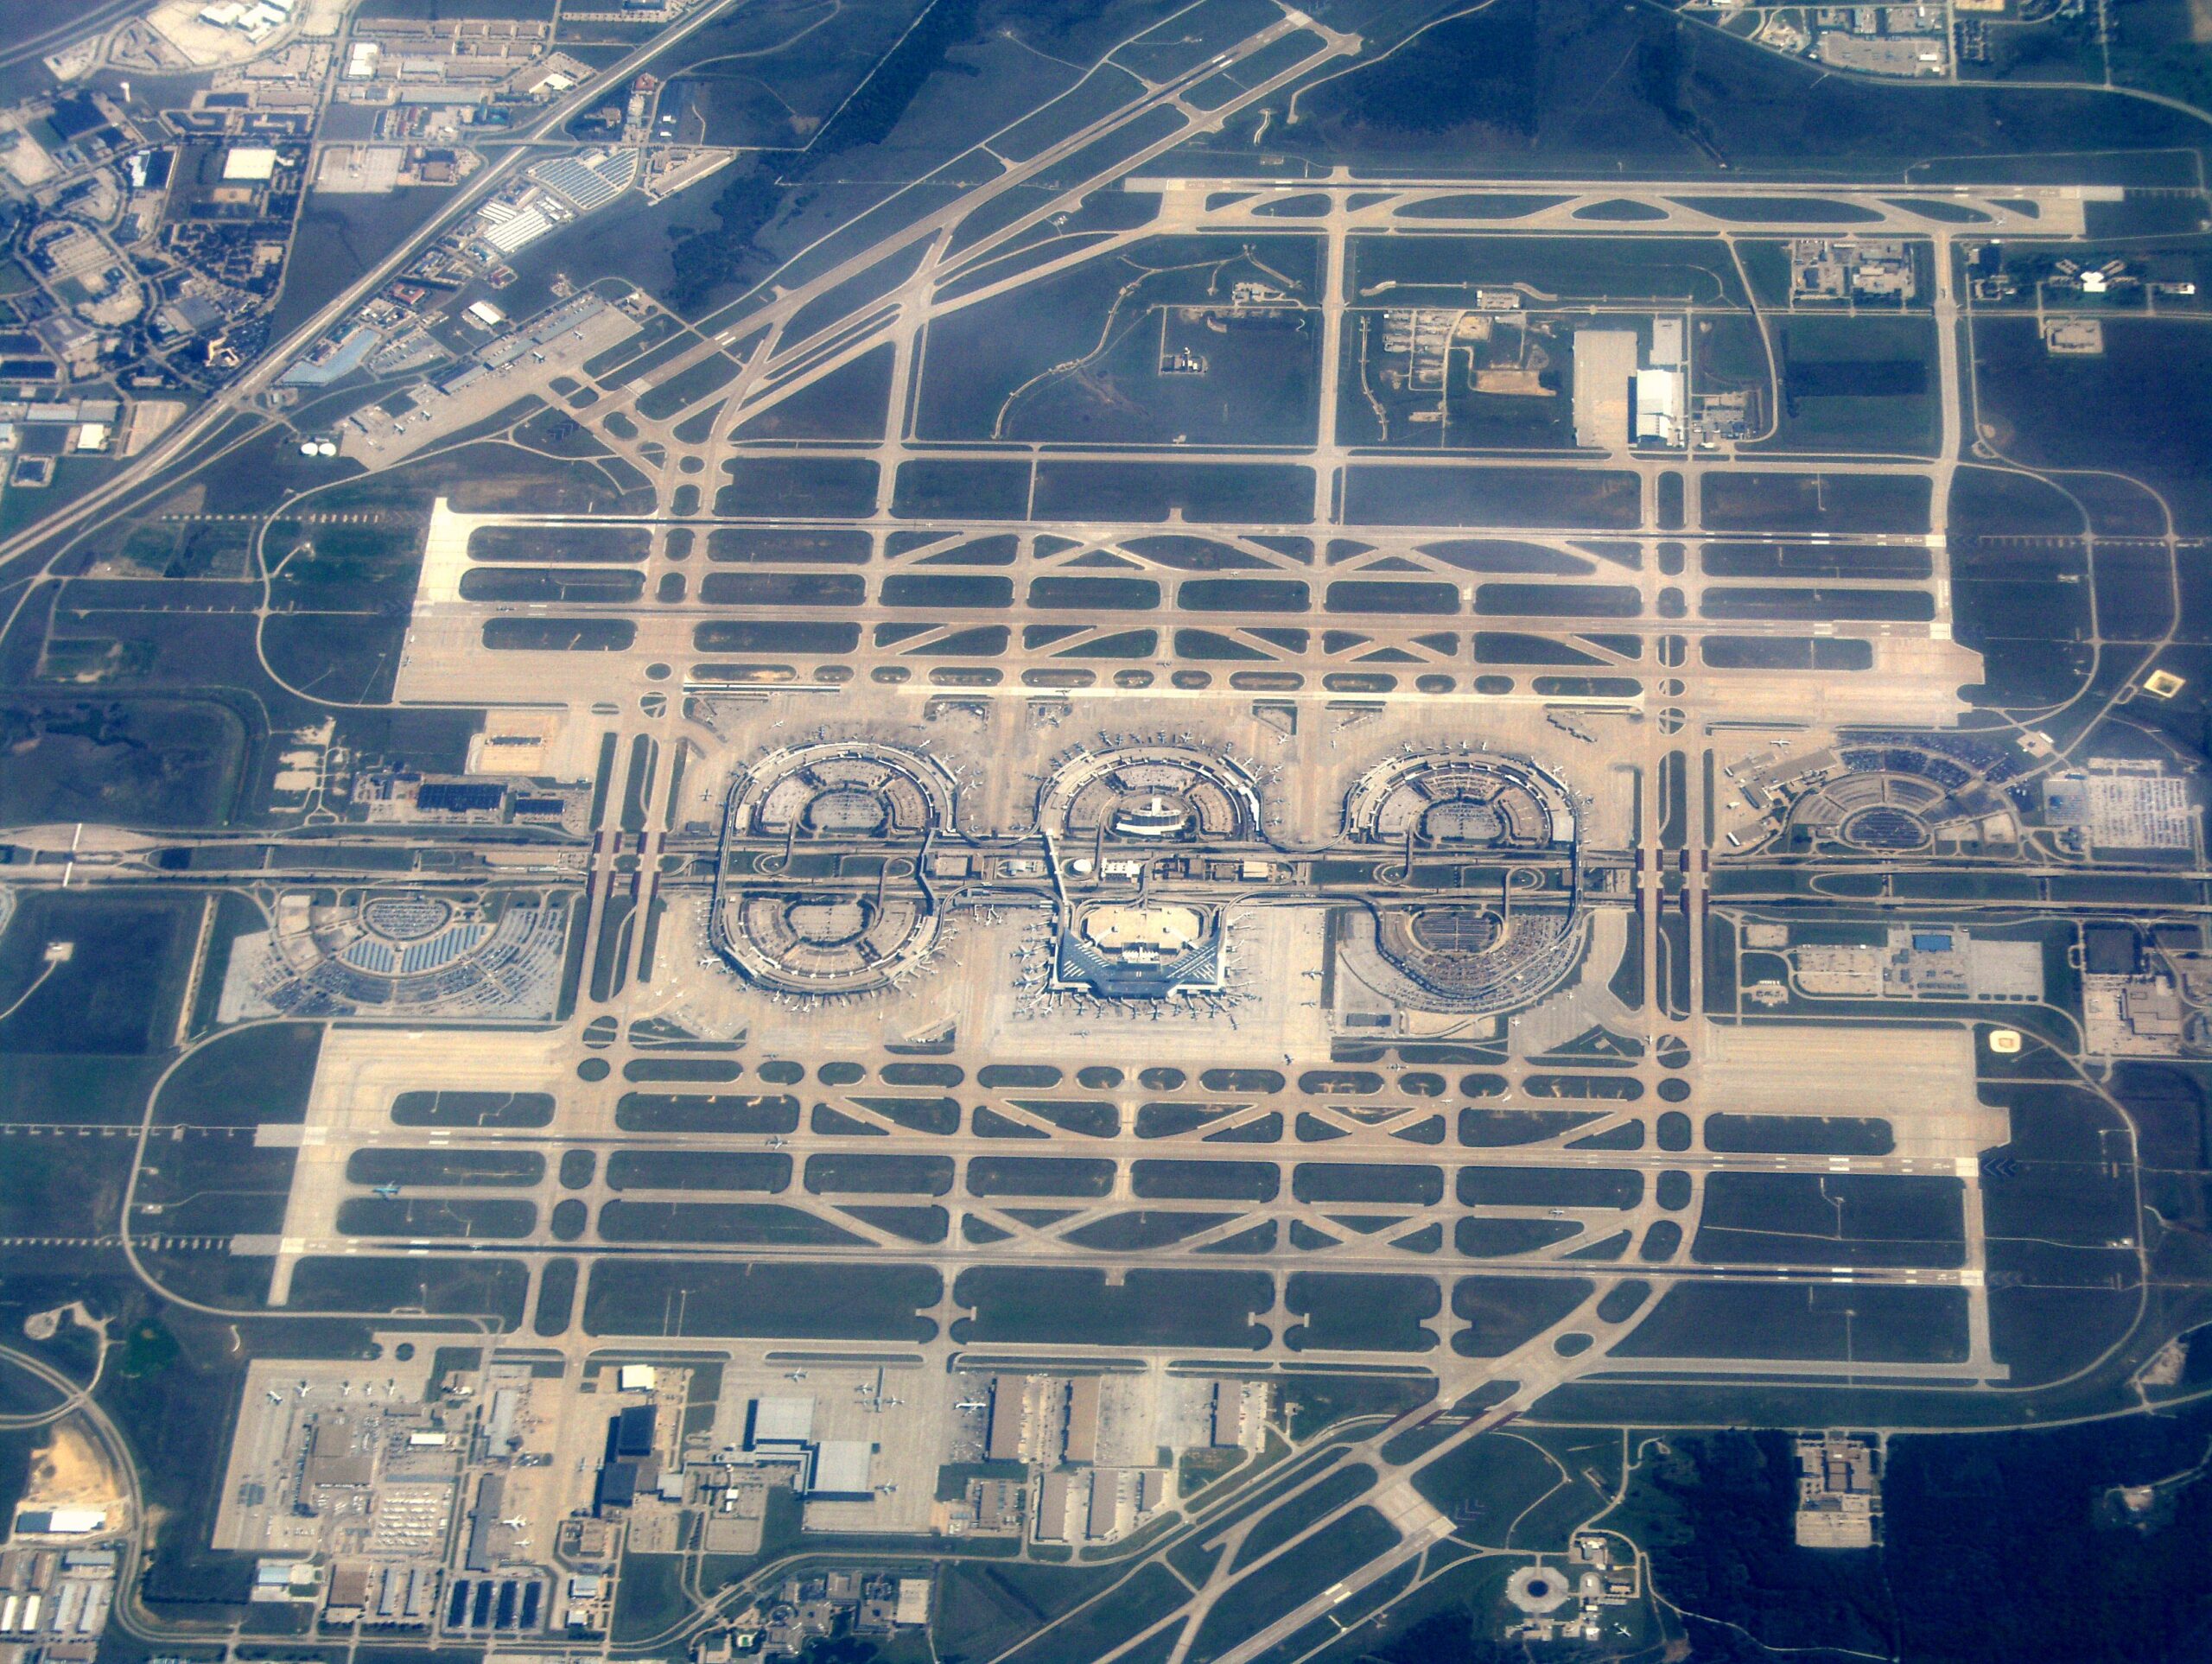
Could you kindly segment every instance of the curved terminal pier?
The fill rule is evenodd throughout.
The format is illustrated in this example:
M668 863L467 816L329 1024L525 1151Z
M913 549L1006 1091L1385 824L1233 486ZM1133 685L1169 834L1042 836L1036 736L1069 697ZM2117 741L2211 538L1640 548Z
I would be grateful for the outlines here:
M1339 947L1353 972L1399 1003L1416 1009L1486 1013L1522 1007L1558 988L1573 969L1582 945L1576 872L1577 818L1570 791L1545 769L1524 759L1484 753L1415 753L1391 759L1366 773L1345 797L1346 836L1360 843L1395 845L1404 851L1403 865L1382 871L1435 896L1433 901L1370 901L1367 912L1345 916ZM1555 859L1539 864L1515 864L1515 857Z
M1049 840L1147 844L1199 842L1226 843L1249 840L1259 835L1261 807L1256 784L1245 767L1226 756L1185 745L1135 744L1101 752L1078 752L1061 765L1039 790L1036 823Z
M1576 817L1567 790L1538 765L1522 759L1485 753L1416 753L1393 759L1368 772L1347 795L1344 816L1346 835L1361 842L1401 843L1417 848L1546 851L1573 845L1576 834Z
M1243 998L1230 977L1230 919L1242 909L1298 905L1324 911L1352 976L1414 1011L1488 1014L1525 1006L1554 990L1575 967L1583 941L1575 797L1552 772L1524 758L1458 751L1411 751L1359 773L1342 800L1339 838L1331 848L1291 852L1269 835L1257 772L1230 753L1187 740L1121 741L1064 753L1036 789L1034 831L956 829L955 781L943 764L919 752L855 737L776 750L740 772L730 788L710 930L714 951L751 983L784 994L828 998L875 994L899 983L931 956L953 909L1034 905L1052 918L1037 984L1047 996L1130 1002Z
M709 928L711 948L750 982L779 993L814 997L857 996L892 988L917 967L940 939L941 913L922 876L922 852L954 813L954 784L933 759L904 748L855 740L773 751L739 773L730 790Z
M461 1015L474 1020L543 1021L553 1012L569 922L568 906L518 897L491 903L410 892L318 893L294 890L275 898L273 930L240 940L235 974L226 983L221 1013L226 1021L270 1016L340 1017L383 1009L426 1018Z
M2004 784L2015 762L2010 755L1967 735L1905 735L1869 733L1840 734L1835 745L1746 769L1742 783L1746 799L1765 811L1770 829L1767 847L1777 853L1891 858L1916 854L2012 857L2023 852L2021 817Z

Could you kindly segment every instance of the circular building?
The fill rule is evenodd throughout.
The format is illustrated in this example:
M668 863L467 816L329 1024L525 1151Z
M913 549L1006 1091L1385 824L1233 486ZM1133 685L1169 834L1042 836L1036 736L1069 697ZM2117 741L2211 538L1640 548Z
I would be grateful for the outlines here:
M1555 1611L1574 1596L1573 1582L1563 1571L1539 1565L1532 1565L1517 1569L1507 1581L1506 1599L1516 1610L1532 1616L1541 1616Z

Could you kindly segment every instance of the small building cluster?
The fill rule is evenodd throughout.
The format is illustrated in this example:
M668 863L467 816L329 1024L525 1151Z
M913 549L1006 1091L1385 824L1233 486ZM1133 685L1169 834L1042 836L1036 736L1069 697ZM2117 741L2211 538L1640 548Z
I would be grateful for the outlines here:
M1881 1542L1881 1497L1878 1453L1872 1444L1863 1439L1832 1432L1796 1439L1795 1447L1799 1470L1797 1508L1795 1516L1795 1536L1799 1547L1823 1549L1863 1549Z
M13 1541L0 1552L0 1659L10 1664L92 1664L111 1616L120 1553L114 1542L99 1540L107 1523L104 1511L93 1509L25 1510L16 1515Z
M2191 264L2171 251L2107 255L2093 250L2067 255L1992 241L1974 243L1967 249L1967 276L1971 294L1977 303L1997 305L2015 302L2084 314L2086 317L2061 319L2046 322L2046 346L2055 352L2092 350L2080 343L2081 337L2053 342L2049 324L2094 323L2103 312L2145 310L2161 300L2193 301L2199 292ZM2101 351L2101 330L2093 338Z
M234 31L257 46L291 21L300 0L218 0L198 11L198 21L214 28Z
M888 1638L899 1629L926 1627L931 1616L934 1584L929 1577L858 1569L841 1569L786 1578L772 1597L747 1610L734 1623L711 1629L691 1644L692 1664L728 1664L738 1658L802 1657L817 1642L842 1638Z
M1748 36L1754 42L1782 55L1805 58L1834 68L1899 79L1948 79L1952 72L1952 11L2002 10L2004 0L1955 0L1955 4L1914 3L1762 9L1751 14L1758 20ZM1745 0L1694 0L1694 10L1718 12L1725 18L1745 15ZM1964 18L1957 25L1963 57L1968 38L1980 41L1979 22ZM2077 7L2082 0L2064 0Z
M988 1468L1023 1467L1033 1483L984 1477L969 1480L966 1507L978 1530L1019 1528L1007 1512L1034 1490L1029 1534L1038 1542L1079 1544L1112 1541L1137 1528L1177 1499L1178 1483L1173 1470L1127 1460L1150 1408L1141 1382L1109 1375L1000 1375L991 1379L988 1400L988 1432L983 1455ZM1192 1394L1183 1423L1197 1451L1248 1453L1263 1443L1272 1390L1268 1382L1225 1380L1183 1383Z
M1509 1641L1544 1643L1561 1642L1592 1643L1620 1640L1629 1633L1626 1609L1641 1601L1641 1566L1631 1553L1624 1559L1619 1540L1600 1531L1576 1534L1561 1566L1539 1560L1516 1571L1508 1579L1504 1594L1509 1612L1504 1635Z
M1915 298L1919 284L1911 242L1904 238L1844 237L1793 238L1789 244L1790 297L1792 304L1811 302L1888 302L1902 304Z

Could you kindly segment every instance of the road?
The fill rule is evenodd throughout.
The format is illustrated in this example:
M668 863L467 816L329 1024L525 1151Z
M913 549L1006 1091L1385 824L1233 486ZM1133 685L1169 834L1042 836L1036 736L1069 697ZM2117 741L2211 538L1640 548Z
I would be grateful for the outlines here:
M0 544L0 587L23 582L28 575L13 566L24 553L130 499L232 416L246 413L296 358L336 323L352 314L435 239L472 212L532 159L529 143L569 121L603 96L602 88L630 78L691 34L741 3L742 0L704 0L704 3L554 104L514 132L511 148L486 164L455 190L442 209L289 335L268 346L257 363L217 397L168 430L155 445L113 479Z

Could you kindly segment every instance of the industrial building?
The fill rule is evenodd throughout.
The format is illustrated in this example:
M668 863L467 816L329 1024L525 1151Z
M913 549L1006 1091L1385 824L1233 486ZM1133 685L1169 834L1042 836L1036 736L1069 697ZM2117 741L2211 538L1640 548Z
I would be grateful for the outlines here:
M1795 1446L1799 1469L1799 1498L1795 1517L1795 1540L1801 1547L1827 1549L1864 1549L1880 1543L1882 1509L1878 1454L1873 1445L1864 1439L1832 1432L1821 1436L1797 1439Z
M1687 403L1681 319L1654 319L1649 348L1645 349L1637 331L1624 329L1580 329L1573 336L1575 441L1580 446L1617 452L1633 445L1675 448L1685 442Z

